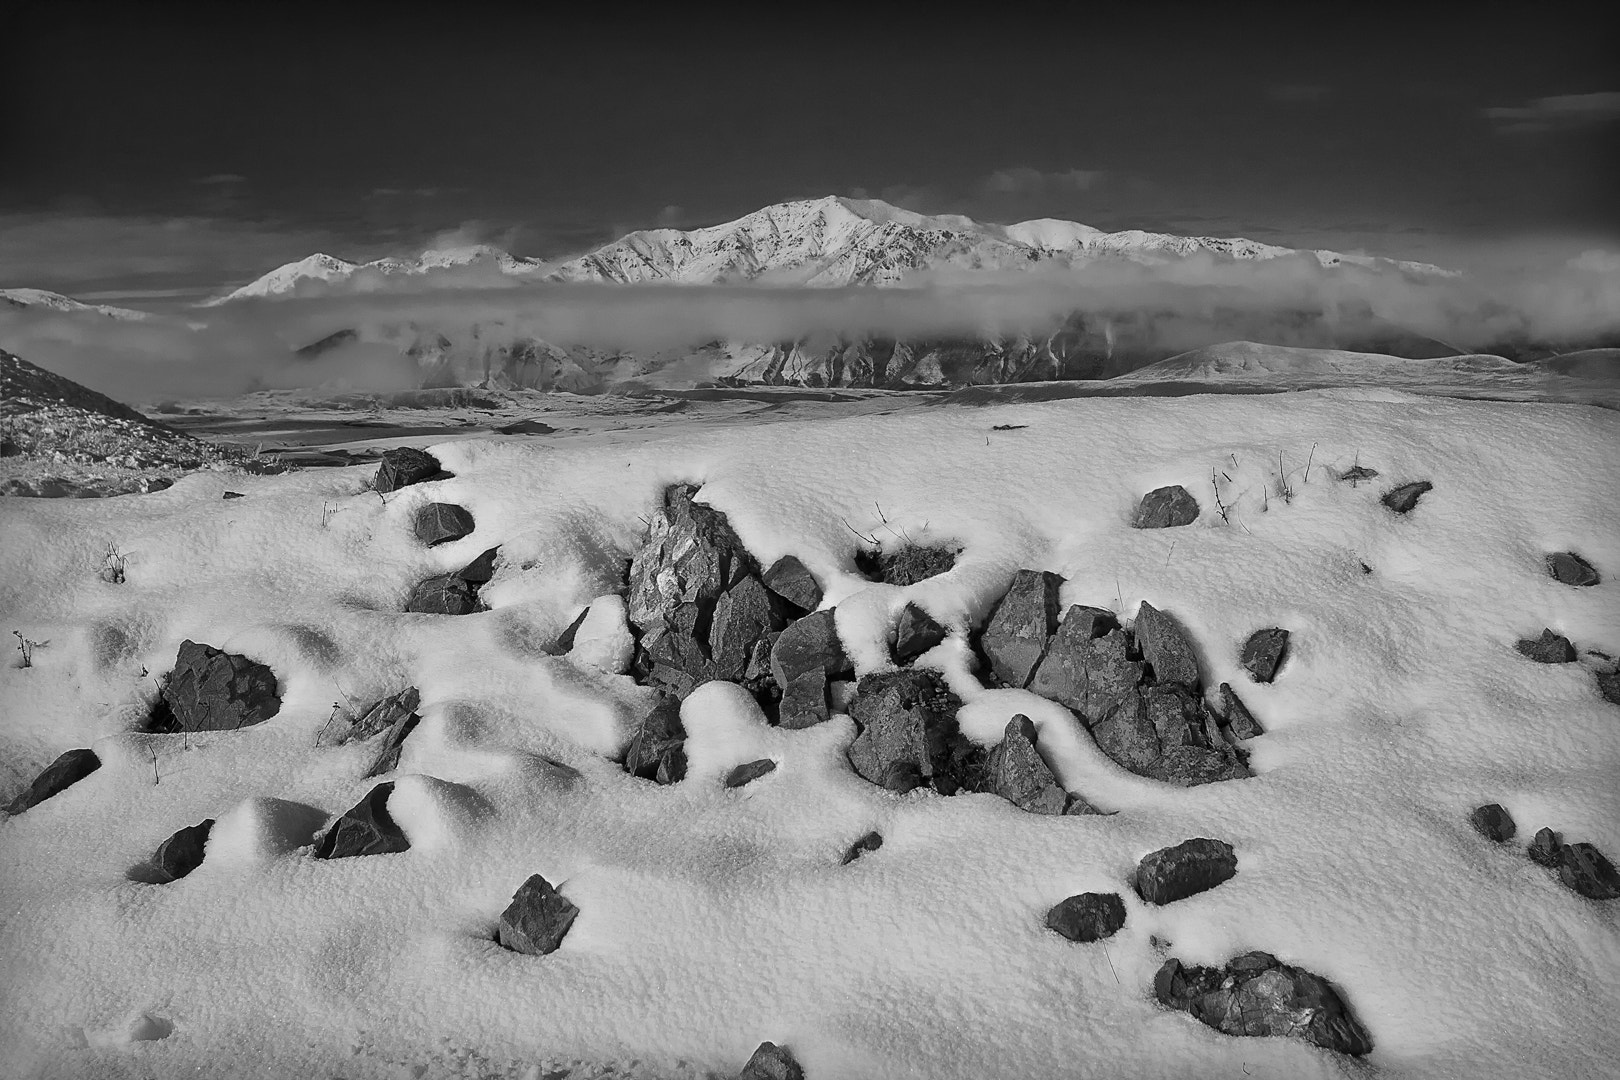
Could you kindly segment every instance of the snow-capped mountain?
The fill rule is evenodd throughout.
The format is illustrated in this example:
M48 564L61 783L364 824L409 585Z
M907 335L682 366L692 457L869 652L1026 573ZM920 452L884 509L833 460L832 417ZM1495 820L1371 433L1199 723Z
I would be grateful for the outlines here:
M154 318L150 313L115 306L87 304L64 295L40 289L24 288L0 289L0 302L15 308L42 308L67 313L89 313L126 321L142 321Z
M474 245L450 249L430 250L411 260L389 257L362 263L354 263L323 253L317 253L296 262L286 264L227 294L204 302L204 306L214 306L246 299L276 299L346 287L360 293L376 288L381 280L395 277L424 276L458 267L482 265L506 276L539 276L546 266L539 261L516 256L488 245Z

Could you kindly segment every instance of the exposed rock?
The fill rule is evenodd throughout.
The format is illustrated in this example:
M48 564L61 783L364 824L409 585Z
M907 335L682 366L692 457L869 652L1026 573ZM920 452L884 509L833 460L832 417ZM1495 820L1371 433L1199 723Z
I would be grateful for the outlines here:
M382 493L387 493L409 485L450 475L442 473L440 462L432 455L417 448L403 447L390 450L384 453L373 483L373 490Z
M1521 639L1516 644L1517 651L1535 662L1546 664L1560 664L1574 662L1577 658L1576 651L1570 640L1549 629L1544 629L1540 637L1533 639Z
M761 1042L735 1080L804 1080L804 1072L791 1053L785 1048L769 1042Z
M1595 847L1589 843L1578 843L1573 845L1562 845L1559 850L1558 872L1561 881L1572 890L1588 899L1607 900L1620 898L1620 874L1609 860Z
M1185 628L1174 618L1144 601L1140 606L1134 629L1137 644L1156 681L1162 684L1176 684L1196 690L1200 684L1196 650Z
M1469 822L1481 835L1497 843L1504 843L1512 839L1516 832L1516 824L1507 810L1499 804L1492 803L1478 807L1469 815Z
M1168 904L1211 889L1236 875L1237 861L1233 848L1224 842L1207 838L1193 838L1174 846L1157 850L1144 857L1139 863L1134 884L1136 892L1144 901L1157 905Z
M776 769L777 765L773 759L761 759L738 765L732 769L723 782L726 788L740 788L768 774Z
M1228 683L1222 683L1219 688L1226 725L1233 740L1242 741L1259 736L1263 731L1251 713Z
M493 547L483 552L473 561L456 573L457 577L475 587L485 585L493 578L495 561L499 554L499 547Z
M233 654L185 639L178 649L175 666L163 683L149 728L155 733L233 730L263 722L279 712L281 701L275 676L270 668L238 654Z
M574 647L578 631L584 622L590 611L590 606L586 605L574 618L547 650L551 655L567 655Z
M856 557L857 567L871 579L898 586L909 586L953 569L959 549L946 546L925 546L908 543L892 552L859 552Z
M404 607L404 612L446 615L460 615L469 614L478 610L479 604L476 589L457 574L445 574L424 580L413 589Z
M354 719L336 713L317 736L316 747L329 747L370 738L397 725L401 720L414 715L420 703L420 692L413 686L402 691L379 700Z
M831 678L848 669L849 663L837 635L834 610L816 611L793 622L776 639L770 654L770 671L782 694L778 721L780 726L795 729L808 727L825 720L830 716L829 690Z
M1070 793L1063 812L1064 816L1111 816L1110 812L1103 811L1079 794Z
M1143 771L1143 776L1184 787L1250 777L1252 773L1234 751L1225 747L1181 745L1166 748L1162 754Z
M902 612L897 625L894 653L897 662L903 664L925 653L943 642L948 635L948 629L915 604L907 603Z
M222 500L228 500L239 499L245 497L244 493L226 490L222 495Z
M471 534L475 528L473 516L464 508L455 504L436 502L424 505L417 510L413 520L414 533L426 546L433 546L461 539Z
M87 748L70 749L60 755L33 780L28 789L16 796L6 807L6 813L13 815L20 814L52 797L97 770L101 763L94 751Z
M1102 719L1121 702L1132 696L1143 675L1143 664L1130 659L1131 642L1124 630L1112 629L1098 637L1093 636L1099 626L1106 624L1096 609L1073 606L1049 642L1028 684L1028 689L1077 712L1088 725Z
M1573 552L1550 553L1546 557L1547 571L1555 580L1568 585L1580 587L1596 586L1601 583L1601 577L1597 570L1583 557Z
M1163 748L1157 731L1139 695L1133 692L1127 699L1119 703L1100 721L1091 726L1091 734L1099 749L1111 759L1131 772L1144 774L1161 755Z
M1059 592L1063 579L1054 573L1023 569L1017 572L1009 588L994 608L982 637L981 646L997 679L1007 685L1021 688L1026 686L1044 650L1048 639L1058 627Z
M184 877L203 863L206 842L214 823L214 819L206 819L200 823L180 829L159 846L150 861L152 873L151 882L157 884L169 883Z
M1397 514L1406 514L1413 509L1424 494L1433 489L1433 484L1427 480L1412 482L1398 486L1381 497L1383 504Z
M686 735L680 716L680 701L672 695L663 694L639 724L627 750L624 768L632 774L664 785L676 783L684 779L687 764L684 746Z
M401 754L403 743L421 719L417 714L411 712L397 717L384 733L376 758L363 776L366 779L374 778L397 769Z
M961 734L955 716L961 704L937 673L912 669L868 675L861 679L850 712L862 729L846 753L855 771L870 782L901 793L926 784L945 796L978 788L983 770L983 752Z
M395 785L390 782L377 785L357 804L342 815L316 843L314 854L317 859L328 859L408 851L410 844L388 812L386 803Z
M1233 1036L1287 1036L1305 1039L1321 1047L1354 1056L1366 1055L1372 1048L1371 1038L1327 980L1303 969L1284 964L1268 953L1251 952L1230 960L1224 968L1185 967L1175 958L1166 961L1154 979L1155 996L1161 1004L1187 1012L1206 1025Z
M1286 656L1290 636L1289 631L1279 628L1267 628L1255 632L1247 639L1240 656L1241 664L1257 682L1271 683Z
M575 905L556 891L544 877L537 874L528 878L516 891L511 902L501 915L497 932L497 941L503 948L530 955L547 955L558 948L580 910Z
M1338 480L1351 482L1353 486L1361 481L1373 479L1380 475L1377 470L1357 464L1348 470L1338 475Z
M758 578L748 575L718 597L711 619L707 644L710 661L705 672L708 678L743 683L762 677L765 671L750 671L755 644L783 628L783 621L773 608L770 595Z
M1182 486L1174 485L1155 489L1141 499L1132 522L1132 527L1140 529L1153 529L1185 526L1194 523L1200 514L1199 505L1194 497Z
M1595 677L1599 693L1604 699L1612 704L1620 705L1620 670L1596 672Z
M814 577L797 557L788 554L777 560L762 576L764 585L772 592L803 612L809 613L819 607L823 597L823 591Z
M1063 814L1069 798L1037 750L1037 732L1030 718L1018 713L1007 724L1002 742L990 751L985 764L984 791L998 795L1027 812L1052 815Z
M1555 868L1559 865L1561 844L1558 834L1549 828L1545 827L1537 831L1527 849L1527 854L1534 862L1549 868Z
M1121 897L1115 893L1084 893L1068 897L1050 909L1046 917L1046 926L1070 941L1089 943L1109 937L1122 928L1126 920L1126 910Z
M847 849L841 860L841 865L848 865L865 854L877 851L883 845L883 837L876 831L871 831L858 839Z

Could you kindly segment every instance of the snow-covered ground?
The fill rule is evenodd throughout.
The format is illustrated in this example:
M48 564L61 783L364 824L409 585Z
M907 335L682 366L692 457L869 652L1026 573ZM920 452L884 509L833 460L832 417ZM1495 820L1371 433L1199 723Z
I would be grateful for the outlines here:
M154 495L0 502L0 629L40 643L31 665L0 668L0 796L10 797L62 750L94 747L100 771L0 827L0 1071L20 1077L700 1077L733 1075L762 1039L789 1046L812 1080L837 1077L1604 1077L1620 1058L1620 902L1581 899L1522 853L1541 826L1620 855L1620 709L1599 697L1593 677L1620 649L1620 416L1591 406L1446 400L1385 390L1336 389L1272 395L1086 399L976 407L937 404L842 417L459 439L430 445L452 476L379 497L364 467L261 477L197 473ZM989 795L889 794L850 771L848 716L799 731L772 728L740 689L711 683L684 703L690 773L667 788L631 777L614 761L648 692L621 673L628 636L614 594L666 485L695 482L763 564L792 552L818 577L860 672L882 667L895 618L911 599L956 630L921 661L947 672L969 737L993 743L1013 713L1029 714L1059 780L1113 816L1041 817ZM1071 713L1024 691L981 687L964 639L1023 566L1064 575L1063 599L1134 615L1144 600L1181 618L1199 644L1209 683L1237 684L1266 732L1250 743L1255 778L1182 789L1129 775L1102 756ZM1374 1040L1368 1058L1346 1059L1293 1039L1229 1038L1154 1003L1151 978L1167 955L1211 965L1256 948L1332 979ZM371 789L364 748L315 746L336 702L366 702L409 684L421 688L423 721L405 743L389 807L411 842L407 852L320 862L309 851L315 832ZM183 638L249 655L275 670L284 704L264 725L189 736L137 733ZM1234 845L1236 878L1164 908L1142 904L1128 886L1141 855L1198 835ZM490 939L513 890L539 872L581 909L560 950L542 958L505 952ZM961 543L955 569L906 589L870 583L854 569L857 534ZM458 617L400 613L411 587L500 545L487 611ZM1126 926L1103 944L1074 945L1043 927L1048 907L1083 890L1122 894ZM177 883L145 885L129 875L168 835L215 817L204 864ZM1153 532L1128 527L1141 494L1181 483L1203 504L1195 525ZM1250 632L1273 625L1293 631L1292 655L1272 685L1247 682L1236 654ZM430 500L465 506L477 522L467 538L426 549L411 536L412 511ZM1582 650L1572 664L1533 664L1513 647L1549 626ZM1469 810L1492 801L1509 808L1521 835L1498 847L1469 828ZM1545 553L1580 551L1605 581L1577 589L1547 576ZM1410 479L1434 483L1409 515L1392 514L1379 495ZM765 757L778 769L738 791L720 783L731 767ZM546 649L593 600L593 614L567 657ZM843 867L849 843L876 828L883 847ZM122 584L98 577L109 545L125 556ZM1334 478L1357 463L1381 474L1367 483Z

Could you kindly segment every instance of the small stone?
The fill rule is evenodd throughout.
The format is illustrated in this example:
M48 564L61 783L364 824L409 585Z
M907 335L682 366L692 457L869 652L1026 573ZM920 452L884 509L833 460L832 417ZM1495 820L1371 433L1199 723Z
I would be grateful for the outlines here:
M1469 815L1469 822L1481 835L1496 843L1504 843L1512 839L1516 832L1516 824L1507 810L1499 804L1492 803L1478 807Z
M418 539L430 547L464 538L474 531L475 523L472 515L464 508L454 504L436 502L425 505L418 509L413 520L413 530Z
M858 839L847 849L841 860L841 865L848 865L865 854L877 851L883 845L883 837L876 831L871 831Z
M6 808L6 812L11 815L20 814L54 796L98 769L101 763L94 751L86 747L67 751L58 757L32 781L28 789L16 796Z
M201 823L180 829L160 845L151 859L151 865L154 872L152 883L165 884L185 877L203 862L206 842L214 823L214 819L206 819Z
M762 576L765 587L803 612L808 613L819 607L823 597L823 591L814 577L799 559L792 555L786 555L776 561Z
M1194 497L1182 486L1174 485L1155 489L1141 499L1132 522L1132 527L1140 529L1153 529L1185 526L1194 523L1199 515L1199 505Z
M314 856L320 859L328 859L401 852L408 850L410 846L402 831L389 814L386 805L394 785L390 782L377 785L357 804L341 816L316 844Z
M1026 686L1051 636L1058 626L1058 598L1063 579L1054 573L1024 569L1017 572L1009 588L994 608L984 631L981 644L995 676L1006 685L1021 688Z
M761 1042L735 1080L804 1080L804 1072L791 1053L785 1048L769 1042Z
M590 610L590 606L586 605L575 617L552 644L547 651L553 655L565 655L573 649L578 631L584 622Z
M894 653L897 662L903 664L923 654L943 642L948 635L948 629L914 603L906 603L897 625Z
M1135 637L1144 659L1150 668L1156 681L1161 684L1176 684L1195 690L1200 686L1196 651L1188 633L1178 620L1144 601L1140 606L1134 629Z
M726 788L739 788L774 771L777 766L775 761L770 759L760 759L735 766L723 781Z
M1111 936L1124 926L1126 919L1126 910L1121 897L1115 893L1085 893L1068 897L1049 910L1046 917L1046 926L1068 940L1083 943L1094 942Z
M1080 794L1070 793L1063 811L1064 816L1109 816L1109 812L1104 811L1097 807Z
M1248 638L1241 652L1240 663L1257 682L1268 683L1273 681L1287 654L1290 632L1280 628L1267 628L1255 632Z
M1353 486L1361 481L1373 479L1380 475L1377 470L1357 464L1337 476L1340 481L1351 482Z
M530 877L518 888L509 905L501 915L496 939L503 948L530 955L544 955L554 952L560 945L579 912L578 908L554 889L544 877L537 874Z
M1224 842L1207 838L1194 838L1174 846L1157 850L1144 857L1139 863L1135 881L1135 890L1144 901L1157 905L1165 905L1211 889L1235 876L1237 869L1237 860L1233 848Z
M1516 644L1517 651L1537 663L1550 664L1561 664L1574 662L1577 658L1576 651L1570 640L1549 629L1544 629L1540 637L1533 639L1521 639Z
M1425 480L1401 485L1391 490L1382 497L1383 504L1397 514L1405 514L1414 509L1421 497L1433 488L1433 484Z
M232 491L224 491L221 499L226 500L239 499L245 497L243 493Z
M1063 814L1069 797L1058 784L1050 768L1038 753L1036 728L1029 717L1019 714L1011 718L1005 729L1003 741L991 751L986 760L984 790L1003 798L1026 812L1053 815Z
M479 605L476 589L457 574L445 574L424 580L413 589L404 606L404 612L443 615L463 615L477 612Z
M1556 868L1559 863L1560 841L1558 834L1545 826L1536 833L1527 849L1527 854L1534 862L1549 868Z
M433 478L442 471L440 463L433 455L416 448L404 447L390 450L384 453L373 483L373 490L382 493L388 493L403 487Z
M1556 580L1564 584L1579 587L1591 587L1601 583L1601 576L1591 564L1581 556L1573 552L1550 553L1546 557L1548 573Z
M1226 725L1233 739L1242 741L1259 736L1263 731L1251 713L1228 683L1222 683L1219 688Z
M1579 843L1572 845L1562 845L1559 850L1558 872L1561 881L1572 890L1585 897L1596 900L1610 900L1620 898L1620 874L1609 860L1591 843Z

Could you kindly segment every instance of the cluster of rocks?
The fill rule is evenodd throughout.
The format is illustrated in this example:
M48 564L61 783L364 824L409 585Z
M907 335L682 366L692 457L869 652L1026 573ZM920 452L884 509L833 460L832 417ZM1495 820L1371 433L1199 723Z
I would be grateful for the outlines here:
M1216 712L1206 703L1194 644L1177 619L1144 602L1132 629L1122 628L1112 611L1076 604L1059 621L1058 594L1064 579L1051 572L1021 569L992 613L979 643L996 682L1028 690L1070 708L1088 729L1101 750L1121 766L1137 774L1185 786L1250 776L1237 744L1261 731L1228 683L1221 686L1222 711ZM1268 629L1255 634L1244 647L1244 665L1259 681L1271 681L1286 649L1287 631Z
M260 723L279 713L281 702L277 680L270 668L244 656L186 639L180 644L174 667L162 682L146 728L153 733L166 733L235 730Z
M1600 850L1590 843L1564 844L1558 833L1547 826L1536 832L1526 851L1531 860L1555 872L1564 885L1581 896L1596 900L1620 899L1620 872ZM1495 803L1478 806L1469 816L1470 824L1483 836L1496 843L1508 843L1517 834L1516 824L1507 809Z
M1372 1039L1328 981L1304 969L1282 963L1269 953L1254 951L1233 958L1223 967L1185 966L1175 958L1168 959L1154 977L1154 993L1160 1004L1186 1012L1208 1026L1233 1036L1287 1036L1304 1039L1326 1049L1360 1057L1372 1051Z
M1140 860L1132 883L1134 891L1143 901L1157 906L1172 903L1214 888L1237 874L1237 858L1231 846L1222 841L1206 838L1193 838L1174 846L1153 851ZM1123 899L1118 893L1082 893L1066 898L1048 910L1045 926L1072 942L1089 943L1111 936L1126 924L1126 910Z
M1131 527L1141 529L1158 529L1188 526L1195 523L1200 515L1200 504L1182 485L1170 485L1150 491L1139 500L1131 521ZM1422 497L1434 487L1431 481L1421 480L1398 485L1380 497L1383 505L1396 514L1404 515L1412 511ZM1379 474L1376 470L1358 465L1337 475L1340 480L1355 483L1376 478Z

